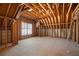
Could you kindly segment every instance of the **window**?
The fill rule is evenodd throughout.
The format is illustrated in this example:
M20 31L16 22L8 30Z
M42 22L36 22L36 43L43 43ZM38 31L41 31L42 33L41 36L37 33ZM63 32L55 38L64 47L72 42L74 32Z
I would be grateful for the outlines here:
M28 24L28 34L32 34L32 24Z
M28 23L22 23L22 25L21 29L22 35L28 35L32 34L32 24Z

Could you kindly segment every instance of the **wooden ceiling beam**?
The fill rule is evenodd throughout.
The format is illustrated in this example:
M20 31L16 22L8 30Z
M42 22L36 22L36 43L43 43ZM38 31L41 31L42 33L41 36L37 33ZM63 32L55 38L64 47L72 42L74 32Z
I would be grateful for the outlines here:
M46 25L46 24L43 18L41 19L43 23L42 25Z
M73 13L73 14L77 12L79 9L79 3L74 10Z
M5 17L5 16L0 16L0 18L4 19ZM6 18L11 19L13 18L11 18L7 16L6 16Z
M40 18L47 17L47 14L45 14L44 12L42 12L42 10L37 6L35 4L31 4L37 9L41 12L39 13L40 15L39 16L41 15L42 17ZM37 11L38 12L38 11ZM40 14L41 13L41 14Z
M58 9L59 5L55 4L56 5L56 9L58 14L57 19L58 17L58 21L60 24L60 19L59 10Z
M27 18L29 18L34 20L41 19L39 18L38 18L32 15L27 13L28 14L25 14L21 15Z
M72 3L71 3L68 10L67 15L68 15L71 9L72 5Z
M15 18L18 19L20 17L22 10L24 7L24 5L20 6L20 9L19 9L17 14Z
M39 3L39 6L40 4L41 8L43 8L43 9L46 13L47 14L51 17L49 18L48 16L48 19L51 25L52 23L51 22L53 19L49 12L47 11L43 5ZM53 23L54 23L54 22L53 21Z
M39 6L40 4L41 8L43 8L43 9L46 13L46 14L50 15L49 14L45 8L44 8L42 4L39 3ZM51 24L50 18L49 21Z
M48 16L46 14L42 12L41 12L43 17L44 20L43 20L46 24L47 26L47 20L48 19L44 19L45 18ZM42 10L39 8L34 4L31 4L40 11ZM47 16L46 17L45 17L43 16Z
M39 19L39 20L43 25L43 23L42 19Z
M15 18L20 7L21 6L24 4L19 4L21 5L17 6L17 8L13 16L13 18Z
M44 17L43 22L44 20L44 25L47 26L47 22Z
M38 19L36 20L41 19L37 17L33 15L32 15L29 13L25 14L22 15L27 15L31 18L34 19Z
M49 4L47 2L47 5L49 9L53 15L54 19L53 22L55 19L55 23L57 23L55 15L51 8Z
M68 9L68 11L66 15L66 22L68 22L69 14L70 11L72 6L72 3L71 3Z
M10 3L7 10L5 17L7 17L8 14L11 6L11 3Z
M63 21L64 19L64 11L65 7L64 9L65 4L63 2Z
M37 15L35 14L37 13L25 11L24 13L24 10L21 14L21 15L24 14L30 13L29 14L39 18L41 18Z
M40 11L40 13L42 13L42 17L43 15L44 17L43 12L41 12L41 9L39 8L34 4L32 4L34 7ZM46 15L45 14L45 16L46 16Z
M30 8L34 10L31 10L37 15L39 16L37 17L43 17L37 13L39 12L37 10L36 12L34 8L30 6L25 4L25 6Z
M47 15L46 17L44 13L44 16L39 18L37 15L33 15L32 12L25 11L27 12L20 14L22 15L23 14L27 14L25 13L29 14L29 15L34 17L35 18L41 19L47 17ZM40 16L40 15L39 14L39 16Z
M48 3L47 4L47 5L53 16L52 19L51 19L53 24L57 24L57 21L54 13L52 9ZM55 26L52 27L55 28ZM56 27L57 29L57 26Z
M43 22L44 20L46 27L48 25L48 21L47 18L43 18Z

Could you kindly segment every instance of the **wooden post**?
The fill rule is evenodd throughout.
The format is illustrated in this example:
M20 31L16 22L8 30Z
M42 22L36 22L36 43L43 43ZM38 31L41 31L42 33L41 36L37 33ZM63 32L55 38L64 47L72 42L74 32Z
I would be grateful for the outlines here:
M76 42L79 43L79 12L77 16L76 27Z
M1 25L0 25L0 47L2 44L2 25ZM1 21L0 23L1 24L3 23Z
M18 21L14 19L14 21L12 25L12 37L13 45L16 45L18 42Z
M74 20L72 31L73 31L72 34L72 39L75 43L76 39L76 20Z
M5 41L4 42L5 44L4 45L5 45L5 47L7 47L7 40L9 40L7 39L8 36L7 33L8 33L7 31L8 31L8 28L7 28L7 21L8 20L7 17L4 18L4 26L5 26L5 29L3 34L5 35ZM5 33L5 34L4 33Z

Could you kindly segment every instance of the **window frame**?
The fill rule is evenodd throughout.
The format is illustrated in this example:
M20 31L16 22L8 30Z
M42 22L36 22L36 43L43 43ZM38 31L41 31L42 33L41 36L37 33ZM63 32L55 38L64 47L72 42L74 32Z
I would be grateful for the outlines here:
M25 23L25 22L22 22L22 24L21 24L21 34L22 36L25 36L25 35L31 35L32 34L32 24L31 23ZM23 30L24 30L24 33L27 33L27 34L23 34ZM27 31L31 30L30 32ZM29 26L30 26L30 27ZM31 33L30 33L31 32Z

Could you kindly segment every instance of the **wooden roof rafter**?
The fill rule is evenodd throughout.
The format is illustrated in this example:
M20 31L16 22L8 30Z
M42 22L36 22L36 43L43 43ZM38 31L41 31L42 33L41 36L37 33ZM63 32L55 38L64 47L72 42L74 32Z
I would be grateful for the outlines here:
M72 5L72 3L71 3L68 9L68 11L66 15L66 22L68 22L69 13L71 9Z
M42 16L40 15L39 14L35 9L35 8L29 6L27 4L26 7L28 6L28 7L34 9L32 11L34 12L33 15L34 13L39 16L41 17L38 18L42 18Z
M34 20L41 19L37 17L28 13L27 14L23 14L23 16L26 16L32 19L36 19Z
M33 15L39 18L36 13L30 12L30 15ZM27 12L25 11L26 12L22 11L21 15L23 13L24 14ZM29 6L29 8L30 8L30 7ZM28 13L29 13L29 12L28 11Z
M31 4L40 11L42 10L36 6L37 5ZM47 15L46 14L42 12L42 16L46 16L47 18ZM43 21L48 22L46 20Z
M47 14L42 11L44 10L42 10L37 6L34 4L32 4L35 8L39 10L42 16L42 18L45 17L49 16ZM38 11L37 10L37 12L38 12Z
M46 25L46 24L43 18L41 19L43 23L42 24L42 25Z
M34 4L32 4L35 8L39 10L42 15L43 16L44 16L43 13L44 13L39 7Z
M46 14L50 15L48 17L48 19L50 23L51 24L52 24L51 20L53 19L49 12L47 11L43 5L39 3L39 6L40 4L41 8L43 8L43 9L46 13Z
M24 14L30 13L29 14L39 18L43 18L38 16L40 15L36 14L38 13L32 12L24 11L26 12L21 13L21 15Z
M77 13L77 12L79 9L78 10L79 5L79 3L74 10L73 13L73 14Z
M43 17L44 20L47 25L49 24L49 20L47 19L47 15L44 19ZM43 15L45 15L44 12Z
M57 20L56 22L56 17L49 4L47 2L47 5L49 9L53 15L53 16L56 24Z
M54 4L56 5L56 9L58 14L57 16L59 24L60 23L60 19L59 10L58 11L59 4L57 5L58 4Z
M49 9L53 16L52 19L52 23L57 24L56 16L55 15L52 9L48 3L47 4L47 5ZM55 27L55 26L54 25L54 27ZM56 27L57 29L57 26Z
M30 16L37 18L35 17L39 18L41 17L39 17L35 14L31 12L26 11L28 12L27 13L23 13L23 14L27 14L32 15Z
M7 27L7 16L9 12L11 6L11 2L8 6L6 13L4 17L4 20L3 25L5 25L5 29L7 29L6 25Z

